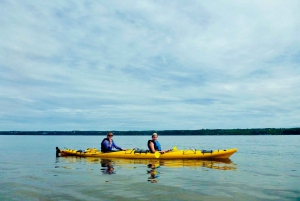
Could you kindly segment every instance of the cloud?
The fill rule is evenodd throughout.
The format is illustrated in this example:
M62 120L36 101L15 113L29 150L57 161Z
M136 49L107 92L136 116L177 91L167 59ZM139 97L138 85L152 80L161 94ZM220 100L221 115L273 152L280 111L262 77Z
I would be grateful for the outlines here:
M2 130L124 130L230 128L275 127L298 127L300 109L298 87L300 83L299 76L300 40L299 36L300 26L299 1L235 1L225 2L219 1L207 2L191 1L187 2L175 1L135 1L129 2L119 1L107 2L73 1L63 2L59 1L39 2L1 1L0 6L0 94L1 111L0 116Z

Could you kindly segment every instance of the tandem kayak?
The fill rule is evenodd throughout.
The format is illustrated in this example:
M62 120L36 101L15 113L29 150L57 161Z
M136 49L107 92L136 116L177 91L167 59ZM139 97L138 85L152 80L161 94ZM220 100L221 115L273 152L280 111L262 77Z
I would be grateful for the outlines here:
M95 148L89 148L85 150L64 149L62 150L56 147L56 156L71 156L88 157L111 158L137 159L152 159L156 158L163 159L224 159L228 158L237 151L237 148L226 149L222 150L199 150L195 149L179 150L174 146L173 150L162 154L158 152L152 153L148 150L136 149L129 149L125 151L102 152Z

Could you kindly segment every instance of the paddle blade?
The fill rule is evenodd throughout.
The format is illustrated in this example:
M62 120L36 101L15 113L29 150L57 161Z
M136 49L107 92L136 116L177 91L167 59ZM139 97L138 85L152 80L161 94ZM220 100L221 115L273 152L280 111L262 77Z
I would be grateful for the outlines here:
M175 151L177 151L178 150L176 146L174 146L172 150Z
M160 152L156 151L154 154L156 158L159 158L161 154Z

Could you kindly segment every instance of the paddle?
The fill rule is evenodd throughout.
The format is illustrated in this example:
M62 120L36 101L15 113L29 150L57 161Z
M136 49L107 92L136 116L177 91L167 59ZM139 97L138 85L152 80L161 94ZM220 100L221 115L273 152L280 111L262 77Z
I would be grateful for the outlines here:
M161 154L160 152L156 151L154 154L156 158L159 158Z
M154 154L156 158L159 158L161 154L160 152L156 151ZM173 149L169 150L172 151L177 151L178 150L176 146L174 146Z

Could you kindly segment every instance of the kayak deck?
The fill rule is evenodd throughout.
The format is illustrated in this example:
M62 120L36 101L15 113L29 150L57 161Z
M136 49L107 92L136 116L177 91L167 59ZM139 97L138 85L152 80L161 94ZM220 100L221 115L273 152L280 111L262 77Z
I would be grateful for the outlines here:
M155 153L151 153L147 150L131 149L124 151L119 151L107 152L105 153L100 151L95 148L89 148L85 150L78 150L68 149L60 150L57 146L57 155L59 154L62 156L72 156L89 157L112 158L116 158L139 159L151 159L155 158L164 159L224 159L228 158L237 151L237 148L233 148L225 150L198 150L194 149L180 150L175 150L161 154L157 152Z

